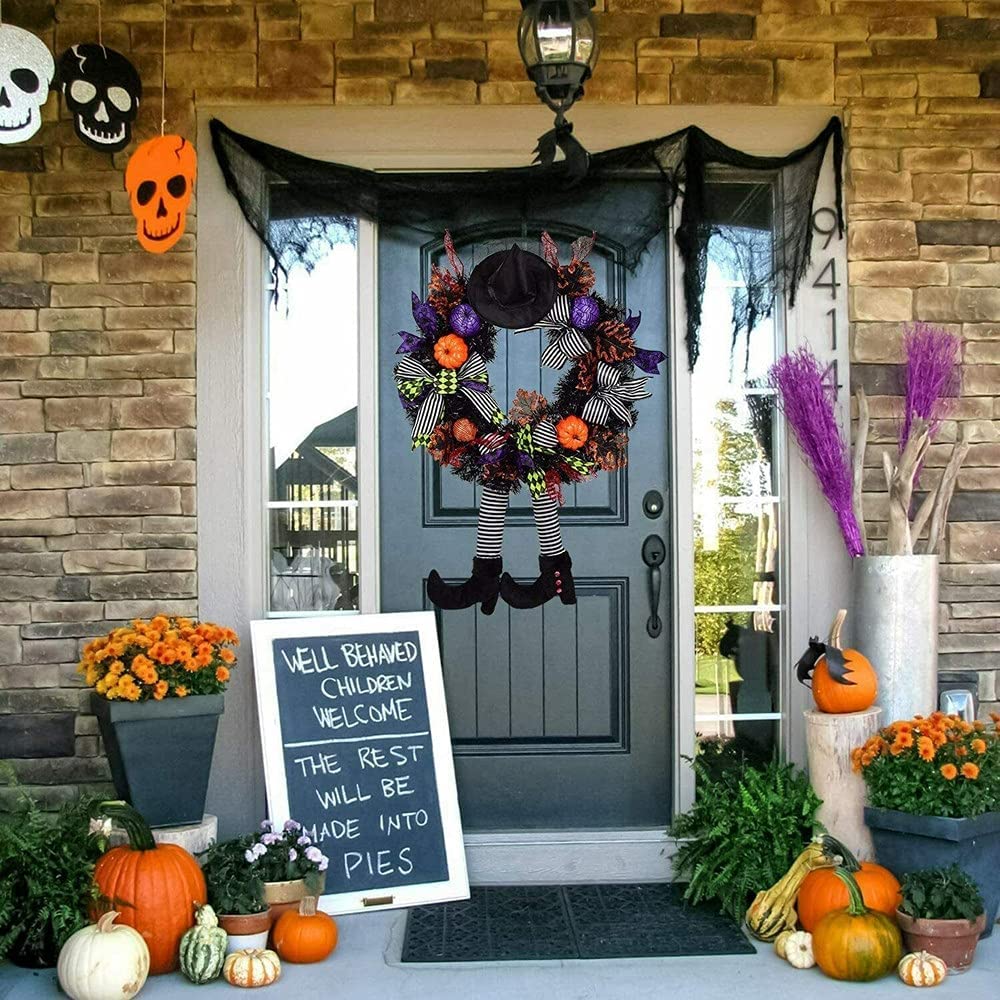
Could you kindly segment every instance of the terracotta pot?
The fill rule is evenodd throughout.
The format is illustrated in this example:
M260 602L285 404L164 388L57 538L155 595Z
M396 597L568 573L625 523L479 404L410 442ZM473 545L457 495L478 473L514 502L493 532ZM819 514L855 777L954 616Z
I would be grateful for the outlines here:
M966 971L972 964L978 940L985 926L986 916L982 913L975 922L959 919L945 920L915 919L897 909L896 915L908 951L912 952L924 950L940 958L947 964L949 974L958 974Z
M325 884L325 873L321 873L318 884L314 884L311 889L307 885L305 879L299 879L284 881L264 883L264 899L269 906L272 922L276 921L280 914L288 910L297 909L300 902L308 894L321 895Z
M227 954L246 948L265 948L272 921L270 909L259 913L249 914L218 914L219 925L229 934L227 944Z

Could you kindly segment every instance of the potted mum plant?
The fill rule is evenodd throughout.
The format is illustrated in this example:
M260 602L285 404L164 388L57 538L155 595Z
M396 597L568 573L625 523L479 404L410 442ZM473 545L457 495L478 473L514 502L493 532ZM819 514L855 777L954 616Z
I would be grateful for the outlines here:
M220 925L228 933L227 954L246 948L265 948L271 925L271 917L268 905L264 898L264 883L256 866L247 855L255 839L249 835L215 844L199 857L206 878L208 901L215 911Z
M92 689L91 706L98 720L117 795L135 807L152 827L194 824L202 820L219 717L223 711L223 694L230 679L238 638L232 630L210 623L160 615L146 621L139 619L87 644L78 670ZM163 767L164 761L183 762L184 767Z
M982 722L969 723L956 716L936 712L929 716L894 722L852 752L852 765L864 776L870 804L865 809L865 820L871 832L878 862L900 876L923 869L959 865L974 880L984 896L986 918L983 937L990 935L1000 904L1000 717L994 713L991 726Z
M270 820L262 821L260 831L252 838L244 853L255 873L264 882L264 899L269 905L273 922L286 910L295 909L306 895L317 896L322 894L328 862L327 858L304 831L300 823L291 818L278 830Z
M902 902L895 913L909 952L926 951L943 960L951 974L964 973L972 964L978 940L985 927L986 919L983 900L975 883L957 864L946 868L925 869L909 873L902 879Z

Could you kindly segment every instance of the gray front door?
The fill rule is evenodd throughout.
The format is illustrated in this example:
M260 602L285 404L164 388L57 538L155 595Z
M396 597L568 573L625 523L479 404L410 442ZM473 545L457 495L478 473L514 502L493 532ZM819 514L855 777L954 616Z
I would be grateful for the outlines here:
M491 617L476 608L437 613L464 829L497 830L663 826L669 820L671 767L670 558L666 560L659 602L663 631L650 637L650 573L642 559L643 542L651 533L670 543L665 501L655 517L643 512L643 498L650 490L668 496L669 378L665 367L648 384L654 395L638 404L639 418L630 436L628 468L567 489L562 514L564 540L572 558L579 603L567 607L555 600L535 610L512 610L502 600ZM474 549L478 491L410 448L410 435L392 379L397 330L414 330L410 309L410 289L424 296L432 262L447 263L441 239L425 242L385 226L379 236L380 491L381 604L383 612L429 608L424 581L433 567L452 583L468 577ZM636 341L647 349L667 350L667 260L665 235L652 242L636 274L624 269L620 248L599 241L591 256L600 293L643 314ZM556 225L544 220L456 220L451 233L468 272L486 254L519 237L524 248L537 249L539 233L547 228L568 256L571 240L590 231L583 217ZM542 333L500 334L490 376L497 402L506 409L518 387L552 393L561 373L541 367ZM536 535L526 490L513 498L504 540L503 567L520 580L533 580L538 571ZM623 211L627 210L627 188L622 185Z

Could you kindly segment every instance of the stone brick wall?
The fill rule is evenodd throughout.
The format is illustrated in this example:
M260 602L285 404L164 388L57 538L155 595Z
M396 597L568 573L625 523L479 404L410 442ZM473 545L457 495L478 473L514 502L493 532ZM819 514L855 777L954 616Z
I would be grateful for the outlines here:
M122 181L125 153L111 159L78 144L53 95L42 132L28 145L0 148L0 746L19 754L15 769L48 805L57 804L74 785L104 782L106 769L73 671L81 640L135 614L195 611L195 220L178 248L160 259L137 250ZM961 425L973 444L953 507L942 574L942 668L977 670L985 708L996 708L1000 645L1000 163L1000 100L980 98L980 73L1000 58L1000 2L849 0L598 0L602 57L586 101L623 104L822 104L841 108L848 127L851 313L854 379L870 393L877 441L892 441L899 407L895 394L901 323L917 317L942 323L964 336L964 390L928 463L928 481L938 472ZM195 104L534 104L514 43L519 0L269 0L170 0L166 66L169 127L192 136ZM147 138L159 124L160 0L104 0L104 39L134 58L147 85L138 134ZM36 30L55 51L95 36L94 0L4 0L5 20ZM871 455L869 507L877 523L882 498L877 446Z

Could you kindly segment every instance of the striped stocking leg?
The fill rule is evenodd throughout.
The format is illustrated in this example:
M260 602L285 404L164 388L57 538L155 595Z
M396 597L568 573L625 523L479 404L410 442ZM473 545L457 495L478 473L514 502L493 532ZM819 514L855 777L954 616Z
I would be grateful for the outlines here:
M531 500L540 549L539 564L540 574L531 585L521 585L505 572L500 580L500 593L510 606L523 609L537 607L557 596L563 604L576 604L576 598L571 559L563 544L558 504L552 497L545 494Z
M483 487L479 508L475 556L479 558L487 559L500 558L502 550L502 543L506 516L509 504L509 494Z
M502 567L501 553L504 527L509 501L509 495L485 487L482 492L478 518L476 547L471 576L460 584L447 584L436 570L432 570L427 579L427 594L432 603L443 609L450 610L466 608L479 604L484 614L493 614L499 597L499 584Z
M547 556L558 556L566 551L562 539L558 505L555 499L547 494L532 498L532 508L541 554Z

